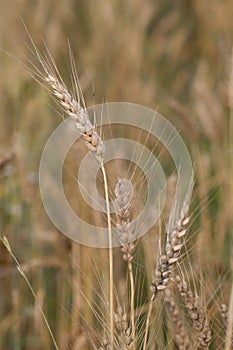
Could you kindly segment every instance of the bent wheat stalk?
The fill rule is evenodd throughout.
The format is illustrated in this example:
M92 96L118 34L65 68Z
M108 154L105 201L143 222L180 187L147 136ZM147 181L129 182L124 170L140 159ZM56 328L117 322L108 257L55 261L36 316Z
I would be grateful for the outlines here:
M56 350L60 350L59 349L52 331L49 325L48 321L44 312L41 306L37 296L28 278L24 272L18 260L12 251L10 244L6 236L1 236L0 234L0 240L3 244L9 253L12 258L13 259L18 271L25 281L33 297L45 323L45 324L50 336Z

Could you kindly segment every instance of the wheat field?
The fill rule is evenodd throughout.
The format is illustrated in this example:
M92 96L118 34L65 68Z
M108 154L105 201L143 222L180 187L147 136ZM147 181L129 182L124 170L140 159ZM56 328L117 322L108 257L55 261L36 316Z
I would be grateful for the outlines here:
M233 1L196 1L180 0L175 3L132 0L120 1L44 1L33 2L25 0L9 2L2 0L0 15L0 121L0 233L2 237L0 247L0 350L58 349L63 350L113 350L232 349L233 317L233 123L233 46ZM166 155L158 144L158 151L167 171L167 199L163 214L154 227L139 239L131 223L132 217L140 212L146 190L146 182L141 169L130 165L129 161L110 162L103 165L105 141L113 134L120 135L124 130L120 127L95 128L85 115L85 107L113 101L128 102L146 106L161 113L177 128L189 151L194 167L194 179L190 179L190 187L193 191L190 203L185 202L171 233L167 229L166 223L175 213L176 179L166 163ZM72 177L65 179L65 191L71 205L87 221L107 228L111 240L111 226L116 226L121 240L121 247L110 249L89 247L74 242L61 233L48 218L40 195L39 180L40 159L47 140L53 131L66 116L75 116L83 138L66 158L69 171L74 175L85 153L91 152L100 166L98 177L98 191L103 198L116 199L116 214L110 215L107 207L104 215L98 214L82 203L80 192L75 191ZM154 151L154 138L131 129L125 137L140 139ZM77 68L81 88L72 96L73 57ZM129 190L122 179L129 173L136 187L136 194L131 199ZM51 62L54 58L59 74Z

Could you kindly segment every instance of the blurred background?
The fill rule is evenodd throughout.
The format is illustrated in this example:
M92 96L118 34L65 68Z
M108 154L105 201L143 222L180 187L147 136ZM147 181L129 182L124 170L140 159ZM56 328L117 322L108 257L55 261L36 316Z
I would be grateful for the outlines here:
M87 278L95 284L96 274L90 268L89 255L96 255L100 271L105 271L104 252L82 247L66 239L50 222L43 208L38 188L38 171L40 159L46 140L57 125L61 122L61 118L49 105L51 100L47 93L18 62L34 59L28 47L29 39L21 18L25 23L36 45L41 49L43 37L64 79L69 82L71 72L69 60L68 38L75 58L82 88L87 106L93 105L93 81L95 86L95 103L118 101L138 103L157 110L172 122L179 130L189 149L196 168L196 179L194 195L192 203L194 215L193 222L192 265L194 271L200 271L205 284L207 303L215 300L210 314L214 319L215 309L223 301L228 302L231 284L230 271L232 250L233 178L233 53L233 2L229 0L180 0L176 1L130 0L97 0L38 1L20 0L9 1L1 0L0 6L0 65L0 232L9 238L12 249L30 280L55 334L60 349L88 349L88 341L84 331L80 312L90 325L94 316L84 305L81 296L80 286L84 284L86 296L92 299L92 287L86 282ZM0 349L53 349L41 316L24 281L16 269L7 251L0 244ZM147 264L152 268L155 259L152 247L149 252ZM83 282L79 267L83 270L86 278ZM10 53L14 59L2 51Z

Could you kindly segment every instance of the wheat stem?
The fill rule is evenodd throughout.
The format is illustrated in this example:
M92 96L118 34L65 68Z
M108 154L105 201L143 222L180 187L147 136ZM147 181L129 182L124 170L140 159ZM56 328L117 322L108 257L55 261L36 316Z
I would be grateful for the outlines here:
M149 331L150 319L152 311L154 298L152 297L149 303L149 308L147 316L145 331L144 341L143 350L146 350L147 344L148 335Z
M131 319L132 335L132 339L135 345L135 333L136 335L135 326L135 312L134 307L135 293L134 278L133 274L132 261L128 261L129 274L130 278L130 283L131 301Z
M111 349L115 348L114 347L114 312L113 293L114 289L113 278L113 255L112 240L111 219L109 201L108 186L106 173L103 163L101 166L102 175L103 173L104 186L106 205L107 218L108 228L109 258L109 289L110 317L110 339Z

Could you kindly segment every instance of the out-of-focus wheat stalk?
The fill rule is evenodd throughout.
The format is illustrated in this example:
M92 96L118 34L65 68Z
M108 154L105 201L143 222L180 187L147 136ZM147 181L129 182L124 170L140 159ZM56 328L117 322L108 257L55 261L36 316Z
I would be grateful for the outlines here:
M72 53L70 53L73 77L77 99L69 93L65 85L62 80L57 68L48 51L48 59L45 58L39 53L30 36L30 39L34 49L36 57L41 66L42 70L39 74L41 75L41 79L45 81L51 90L53 95L69 118L70 117L75 120L75 126L82 136L89 150L94 153L99 163L103 177L105 198L106 202L106 211L108 227L109 260L109 281L110 329L110 342L112 349L114 346L114 293L113 270L113 255L112 240L111 219L109 201L109 194L107 176L103 161L104 151L104 144L102 138L98 133L95 126L90 121L85 105L76 71L76 70ZM51 62L49 64L49 58Z
M0 234L0 240L8 251L10 255L14 261L18 271L25 281L30 291L42 316L49 333L52 341L54 345L56 350L60 350L59 349L54 336L47 319L45 314L39 302L39 300L29 280L22 269L20 264L16 257L12 251L10 244L6 236L1 236Z
M229 306L227 309L227 317L225 317L226 321L226 335L225 346L225 350L229 350L232 349L233 343L233 282L232 284L230 298L229 302ZM231 275L233 275L233 254L232 252L231 270Z

